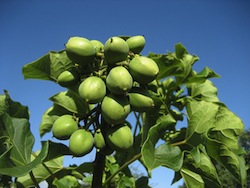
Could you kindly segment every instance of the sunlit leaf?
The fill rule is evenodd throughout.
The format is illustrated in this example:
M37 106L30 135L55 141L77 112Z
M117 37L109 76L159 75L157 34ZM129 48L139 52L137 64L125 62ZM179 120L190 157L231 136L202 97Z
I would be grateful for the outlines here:
M205 155L202 151L200 154L200 161L198 163L196 162L193 163L193 165L196 169L196 172L201 175L202 178L206 185L207 185L212 188L220 188L221 186L218 175L216 169L209 156Z
M198 174L186 168L182 168L180 172L184 180L187 187L190 188L203 188L205 187L204 182L201 176Z
M168 144L163 144L158 147L155 150L155 146L157 142L162 136L166 130L174 124L175 124L175 120L169 115L165 115L167 116L162 117L162 121L158 121L158 123L151 127L148 133L148 136L142 147L142 158L144 163L148 169L150 171L155 168L161 165L170 168L174 170L179 170L182 165L182 154L180 148L176 146L172 146Z
M117 188L134 188L135 186L135 179L133 177L123 176L122 177L118 183Z
M244 129L244 125L241 119L227 108L227 107L222 104L218 103L219 107L216 117L215 125L209 132L209 137L217 140L228 146L231 149L235 149L239 148L238 141L239 136L243 133Z
M195 99L200 100L202 100L212 102L218 102L219 100L217 96L217 89L210 80L207 80L203 83L194 83L189 85L190 92L190 96Z
M188 124L186 136L186 140L191 144L195 146L199 145L202 141L202 135L207 131L213 127L216 120L216 116L219 109L219 106L216 104L204 101L188 100L187 105L188 120Z
M9 137L10 143L12 147L10 151L10 157L13 163L14 163L18 166L24 165L30 162L30 157L32 150L32 149L34 142L34 137L31 132L30 129L30 125L27 119L21 118L15 118L11 117L6 113L2 116L3 120L6 130L6 135L4 135Z
M246 182L246 170L245 161L243 157L242 158L242 153L237 150L230 150L227 146L220 142L213 139L208 138L206 144L206 149L208 154L215 160L227 168L238 180L243 186Z
M61 92L51 97L50 100L52 101L56 104L60 106L73 113L79 114L81 116L85 116L89 109L88 105L84 101L79 95L70 90L62 92Z
M46 110L47 111L43 114L39 129L41 138L45 133L50 132L53 125L53 124L57 118L65 114L71 114L73 113L67 110L61 106L56 104L53 105L53 106Z
M184 55L188 54L188 53L186 49L181 43L177 43L175 46L175 53L177 57L177 58L181 59L185 56Z
M4 90L4 95L0 95L0 114L5 112L9 114L10 116L18 118L24 118L29 119L29 114L28 107L26 106L24 106L20 103L12 100L7 90Z
M196 83L201 83L201 84L207 80L207 79L212 78L219 78L220 76L211 69L207 67L205 67L201 72L197 73L193 72L192 76L189 77L185 83L187 84Z
M8 160L4 159L4 161L3 162L1 158L0 160L0 174L7 175L11 176L16 177L24 176L25 175L35 168L41 164L47 155L48 149L48 142L42 142L42 147L41 151L37 157L32 161L28 163L18 166L17 167L14 163L10 163L10 159ZM4 163L6 163L5 165L1 165Z
M22 72L24 76L25 79L36 79L47 80L56 81L57 78L59 74L63 71L68 69L69 68L74 66L74 65L69 59L66 54L65 50L64 50L57 52L51 51L47 54L36 60L30 63L23 66Z
M63 157L59 157L52 160L48 161L43 164L41 164L37 167L33 169L32 170L37 182L39 183L45 180L53 174L54 174L64 168L63 165ZM25 187L28 187L35 186L30 176L30 174L27 174L27 175L20 177L17 180L17 182L21 184ZM32 160L34 160L37 158L32 155ZM37 154L40 152L36 153Z

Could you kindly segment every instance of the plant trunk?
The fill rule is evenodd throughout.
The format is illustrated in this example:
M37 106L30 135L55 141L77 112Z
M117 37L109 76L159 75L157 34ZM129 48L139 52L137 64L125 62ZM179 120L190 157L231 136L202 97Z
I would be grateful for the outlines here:
M105 156L104 154L100 152L96 152L96 157L95 157L93 173L92 188L102 188L102 183L103 173L105 165Z

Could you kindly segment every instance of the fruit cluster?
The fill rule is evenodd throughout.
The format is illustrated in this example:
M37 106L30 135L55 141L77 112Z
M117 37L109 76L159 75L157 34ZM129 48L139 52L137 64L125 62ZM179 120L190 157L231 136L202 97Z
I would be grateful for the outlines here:
M55 121L52 127L53 136L62 140L69 139L69 148L74 156L82 156L90 152L94 146L98 149L103 150L109 148L112 150L123 151L130 148L133 144L133 134L130 127L127 125L125 120L131 111L144 112L153 108L154 102L147 88L147 84L155 80L159 72L159 68L154 60L140 54L145 45L145 37L140 36L122 37L115 36L110 38L103 44L97 40L91 40L81 37L71 37L65 45L65 49L68 57L74 64L75 66L63 71L57 78L57 82L62 86L70 89L74 88L79 95L86 103L95 107L97 113L99 112L100 118L95 118L95 121L101 121L101 123L95 123L93 135L88 126L85 126L84 129L79 126L79 119L68 114L60 117ZM89 120L91 113L82 120L85 122Z

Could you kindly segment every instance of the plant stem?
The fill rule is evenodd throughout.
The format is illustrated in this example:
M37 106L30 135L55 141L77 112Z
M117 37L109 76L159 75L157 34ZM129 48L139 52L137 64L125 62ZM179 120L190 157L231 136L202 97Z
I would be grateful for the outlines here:
M30 171L29 174L33 182L37 188L41 188L40 187L32 171Z
M103 186L107 185L109 182L110 181L114 178L116 174L117 174L129 165L140 158L141 157L141 153L140 153L136 155L135 155L129 160L122 165L119 169L110 176L109 176L105 182L104 182Z
M104 187L102 185L102 181L103 173L105 165L105 156L104 154L100 152L96 152L96 155L94 163L93 175L92 188L100 188Z

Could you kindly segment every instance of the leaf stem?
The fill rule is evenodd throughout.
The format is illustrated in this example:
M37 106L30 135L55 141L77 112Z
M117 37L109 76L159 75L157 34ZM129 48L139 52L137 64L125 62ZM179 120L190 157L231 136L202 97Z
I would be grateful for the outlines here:
M137 160L141 157L141 153L134 155L131 159L126 162L116 171L110 176L107 178L103 185L104 186L108 184L115 176L117 174L125 168L130 164Z
M41 188L40 187L33 173L33 171L30 171L29 174L33 182L37 188Z
M171 143L172 146L177 146L186 144L186 140L183 140L175 143Z

